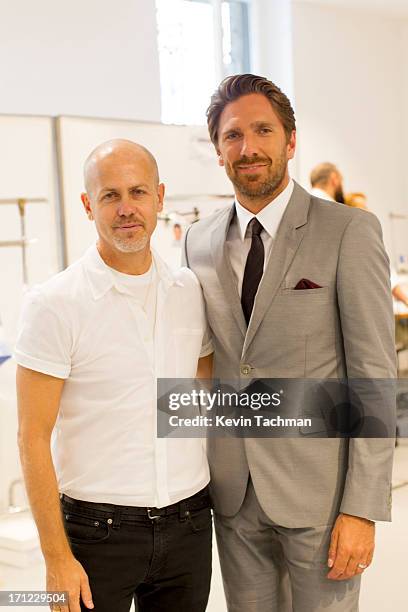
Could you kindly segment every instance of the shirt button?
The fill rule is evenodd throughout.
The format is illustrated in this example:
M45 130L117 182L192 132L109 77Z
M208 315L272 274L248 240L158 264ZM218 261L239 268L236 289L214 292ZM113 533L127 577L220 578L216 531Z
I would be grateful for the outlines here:
M107 518L107 523L110 524L114 523L113 522L113 521L110 517L108 520Z
M246 375L245 376L249 374L251 370L251 367L247 364L242 364L240 370L242 375Z

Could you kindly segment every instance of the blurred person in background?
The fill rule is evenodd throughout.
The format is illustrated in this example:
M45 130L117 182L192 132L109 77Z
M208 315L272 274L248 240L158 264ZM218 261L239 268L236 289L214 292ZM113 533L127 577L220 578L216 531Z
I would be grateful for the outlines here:
M343 178L340 172L336 166L329 162L325 162L318 165L312 170L310 175L311 191L312 194L319 198L340 203L344 203Z
M402 283L401 284L398 280L395 285L395 278L392 277L392 294L395 299L400 302L408 308L408 282Z

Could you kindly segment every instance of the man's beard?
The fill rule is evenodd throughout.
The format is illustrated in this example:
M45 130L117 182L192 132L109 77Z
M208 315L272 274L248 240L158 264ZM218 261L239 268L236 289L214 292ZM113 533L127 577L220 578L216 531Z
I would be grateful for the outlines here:
M148 238L147 234L146 234L137 240L115 237L114 238L114 244L118 250L124 253L135 253L141 251L145 248L148 243Z
M344 204L345 202L344 194L342 186L340 185L336 190L334 194L334 199L336 202Z
M273 161L269 158L260 158L256 157L250 158L244 157L230 165L226 165L226 170L227 174L237 191L241 194L251 199L257 199L261 197L273 196L285 178L287 167L287 158L284 152ZM252 165L267 164L267 178L261 181L259 179L259 174L239 176L237 167L241 165Z
M130 236L124 235L117 235L114 231L113 236L113 241L116 247L120 252L127 253L135 253L143 250L147 245L149 241L149 237L144 227L143 226L142 234L136 238L133 236L134 230L129 229ZM136 222L135 220L129 220L129 223ZM139 229L137 233L140 233Z

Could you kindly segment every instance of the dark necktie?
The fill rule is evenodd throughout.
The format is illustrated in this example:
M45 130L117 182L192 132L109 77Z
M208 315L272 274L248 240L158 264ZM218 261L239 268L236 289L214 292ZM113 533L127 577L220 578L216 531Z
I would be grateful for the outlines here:
M242 308L248 326L250 320L255 298L261 278L263 274L264 260L264 245L260 235L263 229L263 225L254 217L250 223L252 234L252 238L251 247L246 262L243 280L241 300Z

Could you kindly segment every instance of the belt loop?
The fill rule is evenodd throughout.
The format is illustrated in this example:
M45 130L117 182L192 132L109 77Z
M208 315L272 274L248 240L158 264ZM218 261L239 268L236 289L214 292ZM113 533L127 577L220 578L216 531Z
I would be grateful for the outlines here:
M121 521L121 509L119 506L115 506L114 510L114 514L112 528L117 529L120 527Z
M179 519L182 520L186 520L189 515L188 505L185 500L184 500L179 503Z

